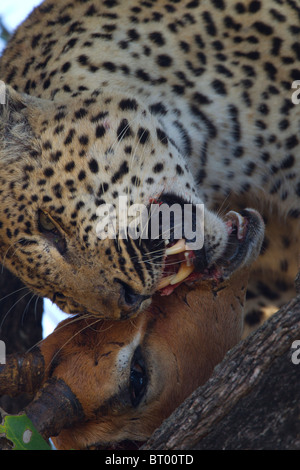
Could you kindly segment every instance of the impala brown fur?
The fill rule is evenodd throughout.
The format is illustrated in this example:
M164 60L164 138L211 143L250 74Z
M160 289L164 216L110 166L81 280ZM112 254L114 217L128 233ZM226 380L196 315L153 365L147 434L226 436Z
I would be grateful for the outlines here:
M64 423L60 423L53 440L58 449L115 448L121 447L124 440L144 442L162 422L193 390L207 381L216 365L221 361L227 351L239 341L243 326L243 308L248 278L248 268L234 275L232 281L216 284L209 281L190 286L182 285L169 297L154 296L153 306L136 318L120 322L105 321L93 318L70 318L61 323L53 333L42 342L35 355L44 357L44 374L35 392L39 392L33 404L29 405L27 412L45 438L49 436L49 423L59 419L62 400L66 400L61 391L62 380L76 404L71 408L79 410L77 415L72 416L73 424L70 428L70 413L66 407L65 417L68 427L64 429ZM141 372L140 378L144 383L144 389L140 391L140 396L133 396L133 371ZM49 402L49 394L55 397L50 400L53 405L51 411L44 403L45 397L41 391L46 388ZM0 383L4 387L6 366L0 374ZM28 373L33 374L32 368L28 367ZM32 365L34 360L31 354Z

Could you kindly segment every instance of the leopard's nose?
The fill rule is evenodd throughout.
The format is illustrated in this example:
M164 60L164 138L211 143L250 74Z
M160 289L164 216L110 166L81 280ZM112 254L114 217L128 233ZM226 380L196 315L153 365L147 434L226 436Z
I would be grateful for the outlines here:
M151 299L149 295L142 295L136 292L127 284L123 282L118 281L120 284L120 291L118 304L122 311L122 318L128 317L134 314L150 305Z

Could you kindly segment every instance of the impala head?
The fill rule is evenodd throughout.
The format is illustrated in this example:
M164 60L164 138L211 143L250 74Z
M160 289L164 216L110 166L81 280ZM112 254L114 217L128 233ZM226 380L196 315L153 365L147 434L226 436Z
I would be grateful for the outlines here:
M53 333L41 343L39 349L27 356L27 361L21 362L28 367L28 380L24 379L26 372L22 371L23 385L30 392L39 393L27 409L27 413L39 431L46 437L54 436L54 443L60 449L83 449L95 446L99 449L122 448L124 441L134 441L142 444L162 422L197 386L204 384L211 374L216 364L221 361L226 351L235 345L241 338L243 305L247 285L248 269L244 268L234 275L231 283L207 281L188 286L183 284L170 296L155 296L150 308L135 318L120 322L105 321L93 318L71 318L61 323ZM13 359L16 369L20 361L12 357L0 372L2 387L1 393L14 394L20 392L18 376L11 373Z

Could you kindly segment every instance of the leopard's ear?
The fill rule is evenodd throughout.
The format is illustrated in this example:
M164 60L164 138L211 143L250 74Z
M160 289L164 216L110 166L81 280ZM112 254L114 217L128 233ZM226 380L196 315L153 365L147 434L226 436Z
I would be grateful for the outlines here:
M14 126L15 123L24 120L22 116L22 112L26 107L26 100L25 95L20 94L11 87L7 85L2 81L0 81L0 127L2 131L4 131ZM0 136L3 137L3 135Z
M52 102L44 100L18 92L8 85L6 85L0 80L0 165L11 162L15 160L23 157L25 153L37 152L39 137L34 130L34 122L36 117L47 112L47 109L52 106Z

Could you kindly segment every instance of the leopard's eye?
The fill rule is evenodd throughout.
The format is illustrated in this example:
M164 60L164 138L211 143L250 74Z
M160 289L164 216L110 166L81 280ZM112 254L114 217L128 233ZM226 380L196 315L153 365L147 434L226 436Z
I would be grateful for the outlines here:
M61 255L63 255L67 252L66 234L57 222L54 221L51 216L39 209L38 216L38 226L39 230L47 240L50 243L58 250Z
M56 226L55 225L49 217L48 215L41 211L39 213L39 223L42 229L46 231L52 231L57 230Z

